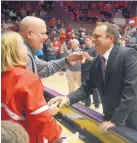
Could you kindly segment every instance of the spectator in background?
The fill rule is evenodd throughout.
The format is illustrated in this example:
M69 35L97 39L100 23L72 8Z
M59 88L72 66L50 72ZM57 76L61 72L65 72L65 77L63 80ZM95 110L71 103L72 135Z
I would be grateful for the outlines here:
M87 53L85 53L86 58L85 62L81 64L81 79L82 83L86 82L89 77L90 72L91 62L95 56L96 57L98 55L94 46L93 45L93 38L90 36L86 36L84 39L84 41L86 46L83 50L82 48L82 51ZM100 100L100 98L99 93L97 88L93 88L92 91L93 89L93 100L95 107L95 108L99 108ZM85 106L90 107L91 103L91 100L90 95L85 101Z
M59 58L63 58L68 56L67 55L68 51L66 42L63 42L61 45L61 47L59 53Z
M80 45L84 44L84 42L85 32L81 32L79 37L79 41Z
M61 30L60 32L59 39L60 37L60 42L63 43L66 39L66 34L65 30Z
M67 32L71 32L72 30L72 26L69 24L67 28Z
M43 50L42 48L44 56L44 61L48 61L48 53L47 48L48 50L48 46L47 42L44 42L43 45Z
M17 19L16 14L17 13L13 10L10 10L9 15L9 16L11 19L11 20L15 21Z
M27 15L28 15L32 12L32 8L31 7L30 1L28 1L25 6L26 6Z
M15 122L11 121L7 121L9 120L5 121L1 121L1 143L29 143L29 137L27 133L23 127L19 124Z
M44 61L44 54L42 50L43 49L38 49L35 53L35 54L39 59L43 59Z
M21 15L21 19L23 19L26 15L27 17L27 11L22 3L20 10L19 8L19 10Z
M55 18L51 18L49 22L49 27L52 29L56 27L56 22Z
M69 92L71 92L76 90L76 86L79 87L81 86L81 64L77 62L78 63L74 62L73 61L72 65L69 65L67 70L66 73L68 84L69 88ZM68 54L70 54L74 52L80 51L81 49L79 47L79 41L76 39L72 39L71 41L70 39L71 47L72 49L68 51Z
M56 56L58 59L58 55L61 47L61 42L58 37L54 37L53 41L52 42L53 46L56 50Z
M48 53L48 61L55 60L57 60L56 53L56 51L55 46L54 48L52 42L49 42L47 51Z
M57 22L57 26L56 24L58 30L60 30L62 26L61 23L62 23L61 20L58 20Z
M70 39L72 39L72 32L68 32L67 34L66 32L66 38L69 42Z

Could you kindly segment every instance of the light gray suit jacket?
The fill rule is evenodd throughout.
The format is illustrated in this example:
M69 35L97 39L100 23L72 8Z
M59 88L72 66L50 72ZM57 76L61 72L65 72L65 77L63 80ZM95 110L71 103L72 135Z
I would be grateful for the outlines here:
M59 59L60 60L55 60L48 62L45 61L40 59L36 56L35 57L35 52L33 48L25 41L25 43L27 47L28 62L27 63L27 69L39 75L40 78L44 78L54 74L55 73L63 69L63 68L67 66L67 64L65 60L65 58Z

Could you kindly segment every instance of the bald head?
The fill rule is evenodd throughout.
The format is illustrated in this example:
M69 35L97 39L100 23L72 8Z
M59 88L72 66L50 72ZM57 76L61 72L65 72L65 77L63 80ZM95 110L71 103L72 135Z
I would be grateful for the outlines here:
M46 33L47 31L45 22L41 19L36 17L31 16L26 16L21 22L20 21L19 32L22 36L32 47L33 48L36 50L43 47L43 44L46 38Z
M40 24L46 25L44 21L41 19L36 17L30 16L26 16L25 19L24 17L20 23L19 30L20 33L23 37L26 36L27 32L29 29L34 30L38 28L40 28L38 27L42 25Z

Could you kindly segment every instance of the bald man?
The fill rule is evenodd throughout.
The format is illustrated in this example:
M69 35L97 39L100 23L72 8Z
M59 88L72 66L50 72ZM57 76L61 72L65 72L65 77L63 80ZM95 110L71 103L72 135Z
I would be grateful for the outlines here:
M64 58L54 61L47 62L40 59L36 56L35 57L35 52L39 49L43 48L43 44L46 39L47 39L47 35L46 34L47 30L45 22L41 19L36 17L30 16L26 16L21 22L19 28L19 33L21 34L25 41L27 47L28 53L28 58L27 69L33 72L38 74L41 78L44 78L49 76L52 75L58 71L59 71L65 67L72 62L75 62L80 60L84 57L79 53L75 54L75 53L72 54L65 58Z

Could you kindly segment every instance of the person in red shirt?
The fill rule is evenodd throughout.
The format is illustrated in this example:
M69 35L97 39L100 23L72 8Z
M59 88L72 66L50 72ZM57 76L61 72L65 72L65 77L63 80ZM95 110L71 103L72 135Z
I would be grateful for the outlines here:
M2 57L1 64L1 95L2 93L1 100L1 120L11 120L17 122L24 127L27 132L28 132L30 139L30 143L54 143L59 139L62 132L61 128L57 123L52 114L56 114L59 110L60 109L56 105L52 106L48 106L44 98L44 90L41 81L37 75L27 70L26 71L27 54L27 50L24 43L22 38L18 33L14 32L7 32L2 34L1 45L2 52L1 57Z
M71 32L72 30L72 26L69 24L67 28L67 32Z
M52 42L54 48L55 46L56 52L57 56L59 52L61 47L61 41L57 39L59 38L55 37L54 38Z
M66 39L66 34L65 30L62 30L60 33L59 37L62 44Z
M56 22L55 18L52 18L51 20L50 18L49 25L52 29L53 28L56 26Z

